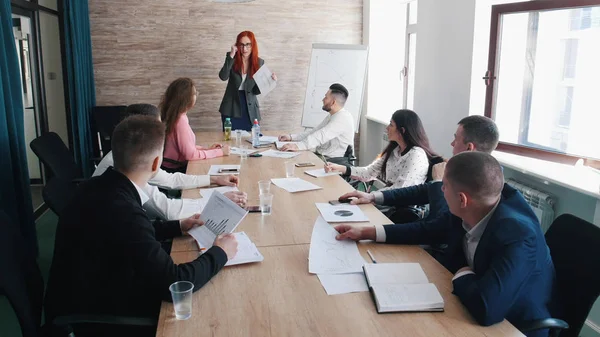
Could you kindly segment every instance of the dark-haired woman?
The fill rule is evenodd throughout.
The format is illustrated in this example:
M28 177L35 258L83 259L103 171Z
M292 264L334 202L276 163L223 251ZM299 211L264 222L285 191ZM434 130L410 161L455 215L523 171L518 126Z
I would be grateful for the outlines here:
M376 179L383 181L387 186L381 190L406 187L420 184L426 181L431 159L440 157L431 150L428 139L420 119L416 113L410 110L398 110L393 115L386 129L389 141L388 145L373 163L365 167L352 167L329 163L325 165L325 170L329 172L336 171L362 181L368 181Z

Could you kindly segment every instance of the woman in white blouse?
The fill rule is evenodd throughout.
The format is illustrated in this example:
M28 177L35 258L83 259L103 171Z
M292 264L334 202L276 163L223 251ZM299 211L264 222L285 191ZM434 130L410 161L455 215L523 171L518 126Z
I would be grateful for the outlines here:
M414 111L402 109L397 111L393 114L389 124L386 129L389 141L388 145L373 163L365 167L352 167L329 163L325 165L325 172L336 171L362 181L368 181L376 179L382 180L386 185L382 190L406 187L420 184L426 181L431 160L439 156L430 149L429 141L420 119Z

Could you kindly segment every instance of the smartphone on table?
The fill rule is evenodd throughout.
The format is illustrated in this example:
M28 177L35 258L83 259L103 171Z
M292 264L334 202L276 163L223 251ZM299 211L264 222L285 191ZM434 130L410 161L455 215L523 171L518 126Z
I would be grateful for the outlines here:
M295 166L300 168L301 167L310 167L315 166L315 164L311 162L304 162L302 163L296 163Z
M260 206L248 206L244 208L248 211L248 212L253 213L261 212Z
M218 172L221 173L237 173L240 171L236 168L220 168Z
M349 203L353 200L349 198L345 199L343 199L333 200L329 201L329 204L333 205L337 205L342 204Z

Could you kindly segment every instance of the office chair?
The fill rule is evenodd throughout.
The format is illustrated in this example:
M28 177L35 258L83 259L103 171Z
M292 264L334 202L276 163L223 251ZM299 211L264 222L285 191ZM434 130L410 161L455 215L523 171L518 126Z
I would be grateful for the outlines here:
M330 157L326 158L328 162L329 162L342 165L347 165L354 166L355 164L356 158L354 155L354 151L352 145L348 145L343 157Z
M52 211L60 217L65 209L69 204L75 194L76 188L76 183L62 179L58 177L52 177L45 185L42 191L42 196L44 201Z
M126 327L153 327L157 324L156 320L144 318L103 315L74 315L57 317L52 324L41 324L44 293L44 282L34 254L26 250L23 238L18 231L18 227L14 225L4 211L0 210L0 256L4 257L0 261L0 294L5 294L18 319L23 337L47 337L62 336L75 337L78 330L87 325L99 326L114 325Z
M98 133L100 137L100 143L95 145L96 150L95 157L102 157L111 151L111 144L112 134L116 126L126 115L126 110L127 106L121 105L115 106L99 106L93 107L91 112L93 121L92 128L93 131ZM95 141L96 137L94 137Z
M52 176L60 178L69 181L76 179L82 179L82 173L69 150L60 137L55 132L48 132L30 142L30 147L44 165L46 169L50 172Z
M554 318L532 321L517 327L523 332L527 332L542 329L550 329L550 337L574 337L578 336L593 305L600 294L600 228L588 222L570 214L564 214L555 219L545 235L546 241L550 250L556 272L557 292L554 299L559 310L558 319Z

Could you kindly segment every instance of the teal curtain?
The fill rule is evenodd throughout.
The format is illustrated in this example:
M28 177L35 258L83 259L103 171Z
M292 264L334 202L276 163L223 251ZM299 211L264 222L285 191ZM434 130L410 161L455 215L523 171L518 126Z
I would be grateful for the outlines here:
M82 168L84 177L90 177L93 171L92 159L92 136L90 128L91 109L96 104L93 68L91 36L88 4L88 0L64 0L62 8L64 20L64 35L68 84L68 89L74 145L73 150L76 161Z
M37 253L37 244L26 154L26 146L24 131L24 111L23 107L21 77L12 26L11 9L10 0L0 0L0 131L0 208L4 210L15 224L19 224L22 233L28 245Z

